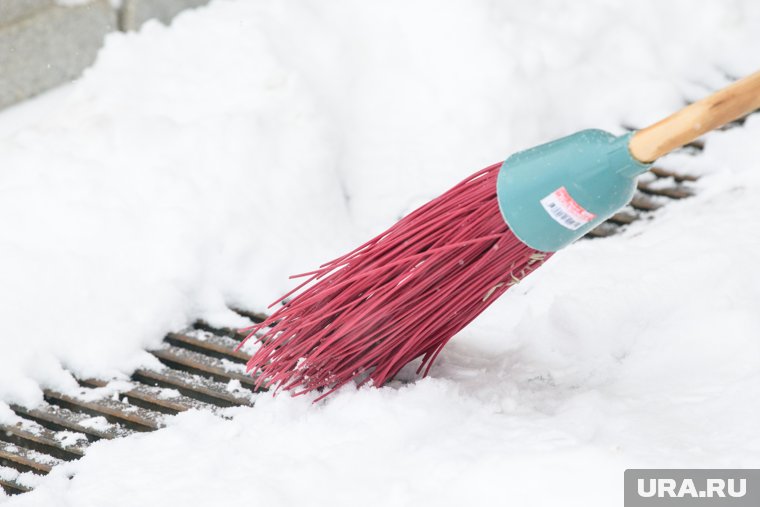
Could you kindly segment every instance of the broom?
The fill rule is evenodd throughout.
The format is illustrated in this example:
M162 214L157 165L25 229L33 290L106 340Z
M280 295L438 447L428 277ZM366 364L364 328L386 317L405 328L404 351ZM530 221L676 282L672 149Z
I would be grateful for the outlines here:
M648 170L654 160L708 132L760 108L760 72L756 72L645 129L617 137L600 130L587 130L514 154L505 161L483 169L397 222L390 229L350 252L310 272L290 278L304 277L304 282L273 304L283 303L269 318L247 329L247 340L255 336L262 343L246 366L260 388L276 387L299 394L322 389L321 399L352 380L381 387L406 364L422 357L417 373L426 373L445 344L500 296L551 257L552 253L575 241L626 205L633 196L637 176Z

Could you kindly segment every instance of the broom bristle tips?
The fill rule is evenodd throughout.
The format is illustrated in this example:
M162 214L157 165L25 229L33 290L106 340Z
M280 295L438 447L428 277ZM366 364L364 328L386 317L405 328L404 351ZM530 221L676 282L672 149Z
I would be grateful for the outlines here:
M496 164L477 173L437 198L403 218L388 230L351 252L309 273L313 282L264 321L248 329L250 338L258 333L262 344L248 363L248 371L258 375L257 385L274 387L300 395L316 389L324 389L320 400L361 374L364 381L379 387L393 377L404 365L421 356L423 360L418 370L426 375L445 344L511 286L539 266L551 255L535 251L522 243L510 232L500 213L496 197L496 178L501 164Z

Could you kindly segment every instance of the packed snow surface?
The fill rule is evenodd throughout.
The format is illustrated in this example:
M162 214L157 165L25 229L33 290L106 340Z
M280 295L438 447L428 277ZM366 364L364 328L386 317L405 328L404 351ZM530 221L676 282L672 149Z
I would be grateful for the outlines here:
M307 270L348 249L471 173L516 151L590 126L622 133L621 124L644 125L760 66L760 4L753 1L425 1L352 2L216 0L207 7L182 14L169 28L150 22L138 33L110 35L95 65L77 83L0 114L0 398L0 422L14 420L6 403L36 404L44 386L75 389L71 374L113 376L154 361L143 349L159 344L164 334L201 317L218 324L245 324L225 308L231 304L260 310L291 286L286 275ZM622 470L631 467L760 467L760 226L760 117L752 116L742 128L711 134L701 156L673 155L662 165L701 176L696 197L674 203L616 237L574 244L512 290L446 348L428 379L416 379L412 367L386 388L344 389L324 402L260 395L254 409L229 409L229 419L194 411L174 418L165 430L93 445L84 459L55 468L32 493L8 500L7 505L298 505L612 505L622 499Z

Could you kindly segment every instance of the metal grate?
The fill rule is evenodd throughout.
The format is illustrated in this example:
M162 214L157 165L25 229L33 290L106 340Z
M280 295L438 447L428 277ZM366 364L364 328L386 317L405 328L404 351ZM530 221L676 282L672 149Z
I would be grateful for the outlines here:
M65 394L49 389L44 391L44 403L32 409L12 404L11 409L22 419L15 425L0 425L0 485L9 495L29 491L37 481L36 475L45 475L57 464L82 457L92 442L128 436L136 432L152 431L163 427L167 418L189 409L206 410L220 415L223 408L235 406L253 406L252 395L255 390L253 379L245 373L245 363L250 355L234 350L244 336L231 329L216 329L200 321L192 329L167 335L161 347L150 352L163 364L158 370L137 369L128 380L78 379L81 389L75 394ZM259 315L241 311L242 315L260 320Z

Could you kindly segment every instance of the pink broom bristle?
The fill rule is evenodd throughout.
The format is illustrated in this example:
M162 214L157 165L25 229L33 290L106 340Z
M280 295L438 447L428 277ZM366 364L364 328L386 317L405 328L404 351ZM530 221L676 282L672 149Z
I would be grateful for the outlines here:
M307 277L304 282L271 306L294 296L264 321L246 329L249 333L247 340L255 336L263 343L247 364L248 371L257 376L258 387L275 387L301 394L318 389L325 390L320 399L357 377L381 387L409 362L423 357L418 371L427 375L433 362L445 344L507 290L543 263L551 255L527 247L511 233L497 206L496 181L501 164L495 164L471 176L450 190L400 220L388 230L349 253L323 265L317 270L292 277Z

